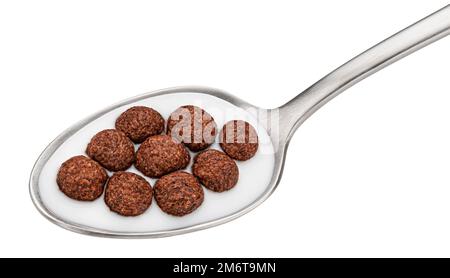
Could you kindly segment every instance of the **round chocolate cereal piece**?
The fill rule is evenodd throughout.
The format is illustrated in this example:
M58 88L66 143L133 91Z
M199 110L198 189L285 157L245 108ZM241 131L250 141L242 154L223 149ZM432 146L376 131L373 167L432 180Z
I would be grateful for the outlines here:
M128 169L134 163L134 146L130 139L121 131L111 129L107 129L96 134L91 140L87 147L86 151L87 155L101 164L102 166L111 171L120 171Z
M247 122L240 120L234 120L229 122L224 125L221 132L219 136L220 140L220 145L224 152L232 158L237 160L244 161L249 159L253 157L256 153L258 149L258 137L256 131L252 125Z
M154 193L157 204L166 213L176 216L183 216L192 212L198 208L202 204L204 197L203 189L197 179L192 174L182 171L178 171L161 177L156 183L154 189Z
M124 112L120 115L116 121L115 125L116 129L121 131L125 133L133 142L138 143L142 143L146 139L151 136L161 134L164 130L164 120L160 113L153 109L148 107L142 106L134 106Z
M145 212L150 206L152 202L152 198L153 194L151 185L142 177L136 174L129 172L124 172L120 171L115 173L109 180L106 186L105 195L104 199L106 204L110 209L112 211L124 216L136 216Z
M215 141L217 126L212 116L204 110L196 106L191 105L187 105L178 108L169 117L167 124L167 134L183 143L192 151L196 152L208 148Z
M221 192L232 189L237 184L239 176L239 170L234 160L233 160L227 155L221 151L210 149L200 153L194 158L193 173L205 187L213 191Z
M138 170L148 177L157 178L169 173L185 168L189 163L190 159L190 155L186 148L180 143L179 143L167 135L156 135L149 138L141 144L136 154L136 161L135 165Z
M107 172L95 161L87 157L80 155L81 156L76 156L69 159L62 164L57 175L57 183L59 188L64 194L73 199L83 201L92 201L101 196L105 184L108 178Z

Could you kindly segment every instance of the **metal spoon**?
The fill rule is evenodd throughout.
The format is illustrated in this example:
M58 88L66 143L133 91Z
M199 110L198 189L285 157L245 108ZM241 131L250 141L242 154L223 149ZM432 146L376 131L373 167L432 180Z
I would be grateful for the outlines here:
M71 127L55 139L44 151L38 159L32 171L29 184L31 198L40 213L55 224L73 231L96 236L128 238L144 238L170 236L204 229L228 222L249 212L267 199L274 191L281 179L286 154L289 142L296 129L310 116L327 102L353 85L379 70L425 46L450 34L450 4L436 12L392 36L357 56L329 74L284 105L275 109L261 109L220 90L201 87L181 87L161 90L126 100L103 110ZM251 184L255 180L243 178L235 188L225 193L216 193L206 192L205 200L209 201L192 214L181 218L164 215L154 204L148 214L133 218L121 218L106 210L101 200L88 204L67 199L57 192L55 181L56 174L55 165L61 162L61 156L71 157L82 150L69 147L85 144L83 137L93 132L96 127L111 123L113 118L127 107L138 104L154 105L164 107L170 107L170 100L174 107L187 99L193 102L205 103L214 107L203 107L207 110L214 109L233 111L259 127L259 135L265 137L266 152L259 154L251 161L240 163L239 167L259 178L261 184ZM74 210L69 215L67 210ZM67 150L74 151L70 155Z

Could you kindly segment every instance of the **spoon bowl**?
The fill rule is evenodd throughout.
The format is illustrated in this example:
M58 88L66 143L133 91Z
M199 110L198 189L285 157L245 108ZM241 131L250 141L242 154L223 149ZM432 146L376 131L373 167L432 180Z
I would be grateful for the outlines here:
M215 89L203 87L178 87L161 90L132 98L107 108L72 126L55 139L43 152L37 162L31 175L30 188L32 199L39 211L48 219L54 223L70 230L91 235L114 237L157 237L174 235L202 229L224 223L242 215L254 208L267 198L274 190L281 175L274 175L274 172L281 172L282 157L276 150L266 123L258 119L267 119L270 111L253 106L225 92ZM111 212L100 198L92 202L83 202L72 200L59 191L56 181L56 175L61 164L71 156L82 154L91 137L100 130L114 127L115 119L129 107L142 105L152 107L158 111L167 119L172 111L185 104L192 104L203 108L212 114L219 128L229 120L240 119L247 121L257 128L260 146L255 156L250 161L237 162L240 172L239 183L231 190L219 194L205 189L205 199L202 205L194 212L183 217L176 217L164 213L155 203L143 214L137 217L124 217ZM157 179L146 178L153 186ZM134 166L127 171L139 173ZM220 149L217 142L210 147ZM192 170L190 164L186 171ZM191 157L196 154L191 152Z

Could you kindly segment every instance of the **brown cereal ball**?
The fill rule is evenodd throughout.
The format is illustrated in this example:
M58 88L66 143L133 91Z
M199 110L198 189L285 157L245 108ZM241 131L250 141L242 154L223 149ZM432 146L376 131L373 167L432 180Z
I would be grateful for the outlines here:
M142 106L136 106L127 110L120 115L116 121L115 125L116 129L121 131L125 133L133 142L137 143L141 143L150 136L161 134L164 130L164 120L162 116L155 110L151 108Z
M186 105L178 108L169 117L167 125L167 134L185 144L190 150L195 152L206 149L215 141L216 133L216 124L212 116L202 109L198 107L190 105Z
M186 148L182 144L177 142L168 135L157 135L148 138L139 148L136 154L136 168L146 176L154 178L160 177L171 172L185 168L189 163L190 159L190 155Z
M134 158L134 146L130 139L123 132L112 129L104 130L96 134L91 140L87 147L86 151L87 155L101 164L102 166L111 171L120 171L128 169L133 164Z
M193 173L206 188L218 192L229 190L237 184L239 176L239 170L234 160L233 160L227 155L221 151L210 149L200 153L194 158Z
M202 204L204 197L203 189L197 179L191 174L183 171L179 171L164 176L157 181L154 188L155 199L160 208L167 213L176 216L183 216L192 212L198 208Z
M106 187L104 200L110 210L124 216L136 216L142 214L148 209L152 202L152 198L153 194L151 185L142 177L136 174L129 172L116 172L109 180Z
M60 189L64 194L73 199L83 201L92 201L98 198L102 194L104 186L108 178L107 172L96 162L89 158L80 155L71 158L62 164L57 175L57 183Z
M220 140L220 145L224 152L232 158L237 160L244 161L249 159L253 157L256 153L258 149L258 137L256 131L252 125L247 122L239 120L234 120L225 124L219 136Z

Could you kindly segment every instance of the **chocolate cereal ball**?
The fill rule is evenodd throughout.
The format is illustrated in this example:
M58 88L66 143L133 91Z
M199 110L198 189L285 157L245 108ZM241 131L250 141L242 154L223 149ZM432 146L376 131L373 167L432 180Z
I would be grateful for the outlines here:
M110 210L124 216L136 216L142 214L148 209L152 202L152 198L153 194L151 185L142 177L136 174L129 172L116 172L109 180L106 187L104 200Z
M229 190L235 186L238 181L239 175L239 170L234 160L233 160L227 155L221 151L210 149L200 153L194 158L193 173L205 187L213 191L221 192Z
M247 122L239 120L234 120L225 124L219 136L220 140L220 145L224 152L232 158L237 160L244 161L249 159L253 157L256 153L258 149L258 137L256 131L252 125Z
M212 116L202 109L198 107L190 105L186 105L178 108L169 117L167 125L167 134L171 136L179 141L184 143L190 150L195 152L206 149L208 147L215 141L216 133L216 124Z
M137 143L141 143L150 136L161 134L164 130L164 120L162 116L155 110L151 108L142 106L136 106L127 110L120 115L116 121L115 125L116 129L121 131L125 133L133 142Z
M182 144L177 142L168 135L157 135L148 138L139 148L136 154L136 168L148 177L156 178L172 172L178 170L185 168L189 164L190 158L190 154Z
M96 134L91 140L87 147L86 151L87 155L101 164L102 166L111 171L119 171L128 169L133 164L134 158L134 146L130 139L123 132L112 129L104 130Z
M192 212L198 208L202 204L204 197L203 189L197 179L191 174L183 171L179 171L164 176L157 181L154 188L154 193L157 204L166 213L176 216L183 216Z
M81 155L70 158L62 164L57 175L57 183L59 188L64 194L73 199L83 201L92 201L98 198L102 194L104 186L108 178L106 171L98 163L91 159Z

